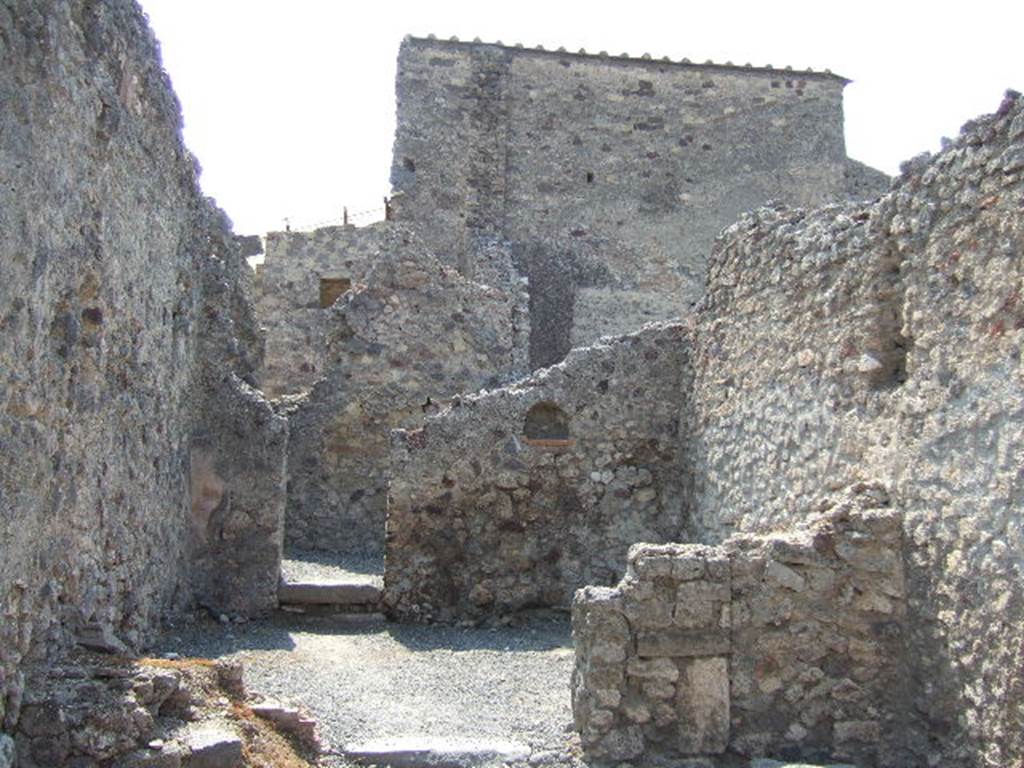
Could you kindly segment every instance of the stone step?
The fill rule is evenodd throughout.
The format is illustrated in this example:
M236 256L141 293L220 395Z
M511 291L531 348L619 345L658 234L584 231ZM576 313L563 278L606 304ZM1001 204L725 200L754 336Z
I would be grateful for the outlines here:
M365 581L338 581L332 582L310 581L289 581L281 580L278 590L278 600L283 605L335 606L341 608L351 608L358 607L364 609L379 605L382 597L382 589L379 584Z
M749 763L749 768L857 768L853 765L844 763L831 763L824 765L805 763L794 763L765 758L755 758Z
M501 740L488 741L480 740L452 740L428 737L400 737L402 738L382 739L348 746L342 751L346 757L364 764L394 768L471 768L527 761L531 753L529 746Z

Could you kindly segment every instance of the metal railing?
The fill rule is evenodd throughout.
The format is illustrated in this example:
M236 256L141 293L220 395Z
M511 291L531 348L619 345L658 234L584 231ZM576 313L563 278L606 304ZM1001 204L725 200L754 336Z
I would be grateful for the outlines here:
M284 231L291 232L306 232L325 227L336 226L363 226L390 218L390 206L389 201L386 197L382 205L358 211L350 211L347 206L343 206L339 217L317 220L306 220L299 218L287 217L283 219Z

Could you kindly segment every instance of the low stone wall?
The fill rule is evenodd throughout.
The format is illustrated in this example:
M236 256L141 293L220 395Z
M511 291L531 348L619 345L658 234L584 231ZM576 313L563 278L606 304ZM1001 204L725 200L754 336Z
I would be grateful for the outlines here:
M424 620L474 619L537 606L568 607L573 591L587 583L613 584L620 576L628 546L638 540L677 541L689 518L679 444L680 402L690 385L688 330L679 324L653 325L632 335L603 340L593 347L572 351L565 361L505 388L457 399L447 411L428 419L420 430L395 432L388 513L385 581L387 609L398 618Z
M588 587L578 592L572 609L576 662L573 678L573 714L589 758L607 761L673 759L697 756L767 756L806 760L852 759L859 765L910 765L904 750L907 678L902 639L905 602L899 513L877 505L886 498L879 488L863 486L802 531L782 535L733 537L720 546L639 544L630 549L627 575L616 588Z

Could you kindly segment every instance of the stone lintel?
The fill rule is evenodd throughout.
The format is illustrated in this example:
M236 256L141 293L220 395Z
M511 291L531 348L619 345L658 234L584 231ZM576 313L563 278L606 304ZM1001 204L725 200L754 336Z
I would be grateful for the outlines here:
M727 654L731 651L729 632L721 629L707 629L689 630L669 628L652 632L641 633L637 639L637 655L642 658L713 656Z

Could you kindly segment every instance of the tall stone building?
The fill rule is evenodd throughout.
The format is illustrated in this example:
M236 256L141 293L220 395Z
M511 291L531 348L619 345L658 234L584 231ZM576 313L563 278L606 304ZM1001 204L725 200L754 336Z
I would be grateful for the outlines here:
M773 198L804 207L834 200L876 196L889 184L886 176L846 157L841 96L848 80L831 73L546 51L487 44L406 38L400 51L397 80L398 121L392 171L393 189L402 196L397 215L411 224L430 247L471 272L479 243L497 240L509 244L521 273L529 279L531 324L530 361L534 368L559 362L570 348L685 313L701 294L708 255L715 235L740 214Z

